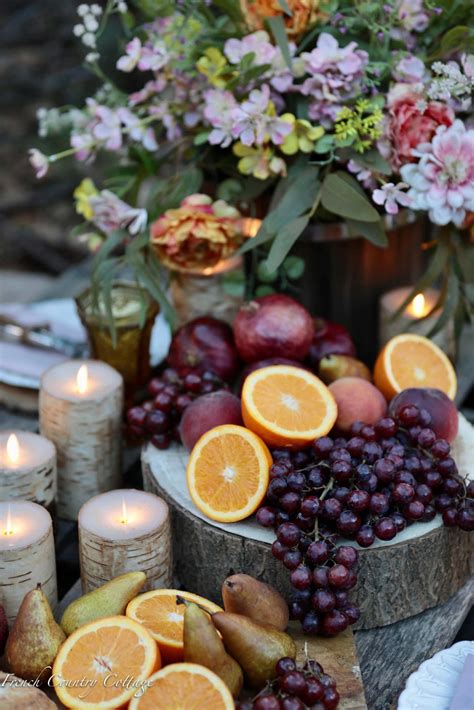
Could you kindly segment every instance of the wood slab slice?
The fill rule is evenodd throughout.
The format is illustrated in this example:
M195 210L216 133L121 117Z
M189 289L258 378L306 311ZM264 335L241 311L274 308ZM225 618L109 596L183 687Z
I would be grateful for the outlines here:
M208 520L194 505L187 490L185 472L188 455L184 448L176 446L162 452L149 444L142 450L142 469L145 489L162 497L169 503L172 514L174 556L177 574L185 588L217 602L219 598L220 584L227 575L243 571L275 586L287 597L289 590L289 572L271 554L270 545L274 538L273 531L260 527L253 519L227 525ZM464 585L474 570L474 548L471 535L456 528L445 528L439 515L429 523L417 523L402 532L392 541L384 543L378 541L369 549L360 549L360 562L357 585L351 592L351 597L361 608L361 617L355 629L368 629L395 623L446 601ZM473 478L474 429L460 414L459 431L453 450L461 475Z

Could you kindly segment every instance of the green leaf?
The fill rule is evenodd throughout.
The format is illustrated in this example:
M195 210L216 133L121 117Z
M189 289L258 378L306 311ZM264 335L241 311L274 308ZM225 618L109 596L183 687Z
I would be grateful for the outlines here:
M453 317L458 306L459 296L459 281L453 269L452 269L446 274L447 282L447 287L446 296L443 309L439 317L436 322L427 334L428 337L432 337L446 326L449 321Z
M217 197L224 200L228 202L233 202L241 195L242 191L242 183L236 179L232 178L229 178L219 183L217 190Z
M350 157L360 165L373 171L386 175L391 175L393 171L389 163L382 157L378 151L374 150L368 150L364 154L354 153L350 154Z
M323 154L329 152L333 149L334 145L334 137L330 135L323 135L316 143L314 147L314 151L319 154Z
M283 268L287 276L291 280L298 280L303 274L305 270L305 263L303 259L299 257L293 256L288 256L283 263Z
M404 311L408 305L418 293L424 292L439 276L445 267L449 256L449 240L444 238L439 240L435 251L431 261L427 269L414 286L411 291L390 319L392 321L399 317Z
M210 131L205 131L196 135L193 141L193 145L199 146L206 143L207 142Z
M278 0L278 3L280 7L285 13L287 16L291 17L293 13L292 12L286 0Z
M278 271L269 271L266 261L261 261L257 268L257 276L260 281L266 283L272 283L276 281L278 277Z
M269 254L266 261L268 272L276 271L287 255L300 235L306 227L309 221L309 214L296 218L287 223L278 233L272 244Z
M279 15L267 19L266 21L276 42L282 53L284 59L289 69L292 70L292 61L283 17Z
M383 221L380 217L377 222L367 222L345 218L351 234L355 236L363 236L376 246L381 247L386 247L388 243L387 235L386 234Z
M377 211L364 196L360 194L357 182L344 173L337 172L328 174L323 182L321 198L322 205L331 213L347 218L365 222L377 222L380 218Z
M260 285L256 288L255 293L256 297L262 297L268 295L274 294L275 290L271 287L267 285Z
M111 254L124 240L126 233L122 230L115 230L107 237L98 251L95 255L92 262L92 270L93 276L98 270L102 264Z
M441 40L441 51L446 54L450 54L456 51L460 51L465 48L465 47L470 35L470 27L463 25L459 25L452 28L445 33Z

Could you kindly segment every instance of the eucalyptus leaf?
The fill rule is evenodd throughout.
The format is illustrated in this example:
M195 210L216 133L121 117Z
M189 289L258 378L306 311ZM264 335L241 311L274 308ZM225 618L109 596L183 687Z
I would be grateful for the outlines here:
M440 316L428 333L428 337L432 337L446 326L449 321L453 318L458 305L459 295L459 281L453 269L451 269L446 276L447 280L447 291L443 309Z
M350 157L360 165L376 172L386 175L391 175L393 171L389 163L382 157L378 151L374 150L369 150L362 154L353 152Z
M308 224L309 220L309 214L296 218L285 224L283 228L277 234L272 244L266 263L269 272L276 271L283 261L293 246L296 241Z
M380 219L379 214L366 198L360 194L357 182L345 174L343 178L340 172L328 174L323 182L321 198L322 205L331 213L347 218L365 222L376 222Z
M470 27L463 25L459 25L452 28L445 33L441 40L441 49L442 53L450 54L456 51L460 51L464 49L470 36Z
M266 21L276 42L282 53L284 59L289 69L292 70L292 62L284 20L281 15L276 15L278 16L269 17Z
M383 222L381 218L376 222L368 222L345 218L351 234L355 236L362 236L364 237L376 246L381 247L387 247L388 241Z
M316 143L314 147L314 151L319 154L321 154L329 152L333 149L334 145L334 140L333 136L329 135L323 135Z
M287 15L291 17L293 13L292 12L286 0L278 0L278 3L280 7L285 13Z

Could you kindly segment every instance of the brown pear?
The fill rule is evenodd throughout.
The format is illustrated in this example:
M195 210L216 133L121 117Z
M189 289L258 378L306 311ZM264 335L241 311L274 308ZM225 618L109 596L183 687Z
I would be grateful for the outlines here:
M234 697L238 696L242 688L243 682L243 673L238 663L227 653L224 645L209 615L195 604L186 602L184 617L184 662L196 663L204 666L216 673L225 683Z
M216 628L221 634L227 651L239 664L243 670L245 679L249 686L256 688L261 688L271 679L276 678L276 662L283 657L296 658L296 645L292 638L287 634L268 624L259 624L246 616L225 612L217 612L212 615L212 620Z
M50 677L52 665L61 645L66 637L60 626L56 622L47 598L39 584L35 589L26 594L21 605L6 644L6 655L11 671L16 675L26 680L46 680Z
M288 606L283 597L271 586L245 574L236 574L227 578L222 585L222 595L225 611L247 616L259 623L270 624L282 631L287 628L289 620Z

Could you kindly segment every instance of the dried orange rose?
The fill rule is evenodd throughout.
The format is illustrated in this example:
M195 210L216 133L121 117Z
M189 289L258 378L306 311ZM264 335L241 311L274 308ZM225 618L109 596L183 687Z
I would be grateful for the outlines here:
M318 8L319 4L319 0L287 0L287 4L293 14L289 17L284 11L278 0L240 0L241 9L247 26L252 30L263 29L265 19L273 16L282 15L284 18L288 36L294 38L302 34L310 25L316 21Z
M213 201L209 196L202 194L196 194L185 197L179 208L167 210L162 216L151 225L151 242L161 262L170 269L185 271L201 272L205 269L216 265L220 260L228 258L233 255L242 242L242 222L240 212L222 200Z

